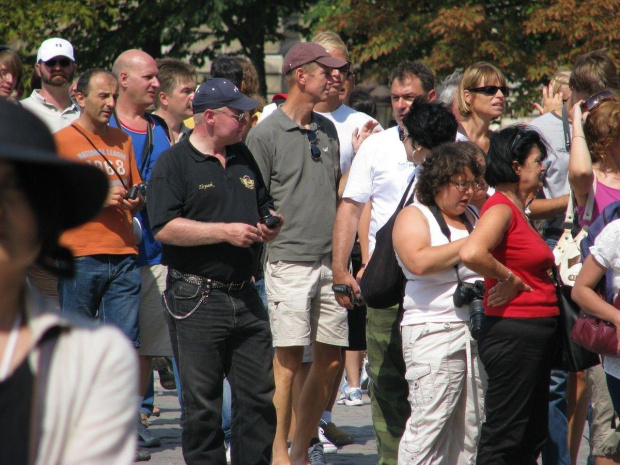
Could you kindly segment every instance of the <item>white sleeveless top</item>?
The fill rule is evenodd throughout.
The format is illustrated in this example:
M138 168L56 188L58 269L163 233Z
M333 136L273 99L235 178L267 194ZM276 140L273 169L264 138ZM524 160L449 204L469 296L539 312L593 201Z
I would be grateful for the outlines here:
M395 254L407 280L404 299L404 313L401 326L432 322L448 322L469 321L468 305L458 308L454 306L453 295L457 286L457 278L454 266L441 272L423 276L414 275L404 267L397 253ZM438 246L448 244L448 240L441 230L433 214L427 206L417 203L405 208L417 207L428 220L431 238L431 246ZM459 274L462 281L472 283L483 278L459 263ZM454 228L449 226L452 242L469 236L468 231ZM473 212L473 207L468 207L466 215L474 228L478 218Z

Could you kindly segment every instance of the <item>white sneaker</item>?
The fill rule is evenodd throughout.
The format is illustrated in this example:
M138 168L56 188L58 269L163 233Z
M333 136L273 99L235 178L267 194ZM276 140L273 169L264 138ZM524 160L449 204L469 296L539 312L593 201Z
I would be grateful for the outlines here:
M350 406L360 406L364 405L364 401L363 403L361 388L358 387L354 388L347 388L343 394L337 404L343 405Z
M327 463L324 454L324 448L322 443L318 442L309 448L308 451L309 460L311 465L327 465Z
M320 441L323 446L324 452L326 454L332 454L337 453L337 446L330 441L325 435L324 433L324 429L320 426L319 425L318 432L319 432L318 436Z
M341 394L337 402L338 405L343 405L344 401L347 397L347 391L349 390L348 386L348 382L345 378L345 380L343 383L340 388L340 392Z
M230 447L226 449L226 461L228 465L232 464L231 463L231 451Z

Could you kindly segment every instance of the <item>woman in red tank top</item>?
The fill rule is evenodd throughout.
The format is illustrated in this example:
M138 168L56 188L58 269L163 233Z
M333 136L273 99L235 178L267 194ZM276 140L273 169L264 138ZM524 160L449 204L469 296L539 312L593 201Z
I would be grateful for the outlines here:
M525 213L526 202L541 188L541 178L544 173L542 162L547 154L544 142L536 131L515 125L492 135L484 180L497 191L484 205L479 223L461 250L461 258L467 267L485 276L485 316L479 340L480 356L488 376L488 387L486 400L486 420L482 427L477 464L534 464L547 437L548 391L552 355L556 345L557 317L559 313L554 286L547 272L554 264L554 257L545 242L530 223Z

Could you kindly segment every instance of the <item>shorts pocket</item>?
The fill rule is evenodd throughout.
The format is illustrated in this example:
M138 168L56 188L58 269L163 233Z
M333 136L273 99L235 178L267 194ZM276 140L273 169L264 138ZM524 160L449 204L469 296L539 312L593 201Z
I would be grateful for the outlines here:
M412 406L425 405L431 403L434 397L434 384L430 364L414 364L406 370L405 378L409 384L409 388Z

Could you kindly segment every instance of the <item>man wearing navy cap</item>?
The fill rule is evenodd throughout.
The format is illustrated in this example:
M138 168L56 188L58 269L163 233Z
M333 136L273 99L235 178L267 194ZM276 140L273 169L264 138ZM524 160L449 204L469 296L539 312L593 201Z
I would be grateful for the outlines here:
M231 446L233 464L270 464L276 418L273 403L274 383L271 356L271 337L268 315L252 282L260 254L260 243L275 239L283 219L272 211L272 200L266 189L259 171L248 148L240 142L246 111L254 109L259 102L243 95L229 80L214 77L202 84L196 92L193 102L195 128L189 136L161 154L155 165L148 188L148 212L155 238L162 243L162 263L169 266L164 300L173 348L179 365L186 415L182 439L184 459L189 464L225 464L224 436L220 421L224 375L230 381L233 399ZM280 224L260 222L270 215L276 216Z

